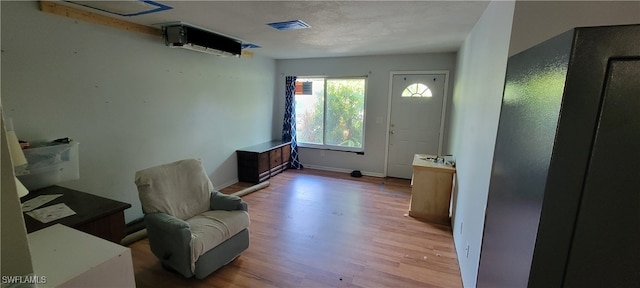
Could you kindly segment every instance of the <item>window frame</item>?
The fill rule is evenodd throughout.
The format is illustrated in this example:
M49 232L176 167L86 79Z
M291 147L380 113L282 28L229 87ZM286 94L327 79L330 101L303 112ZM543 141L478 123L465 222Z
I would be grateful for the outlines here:
M314 149L329 150L347 152L351 152L363 154L365 150L366 126L366 114L368 87L368 77L366 76L348 76L344 77L330 76L297 76L297 79L323 79L324 88L323 103L323 115L322 140L323 144L310 143L306 142L302 142L297 138L297 145L298 147ZM325 144L327 129L326 131L327 112L327 80L349 80L352 79L359 79L364 80L363 122L362 126L362 147L349 147Z

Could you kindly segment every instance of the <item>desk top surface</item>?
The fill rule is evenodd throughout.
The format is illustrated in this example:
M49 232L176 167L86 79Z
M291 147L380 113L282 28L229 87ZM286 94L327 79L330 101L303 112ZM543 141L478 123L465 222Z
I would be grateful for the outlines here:
M51 186L29 192L30 193L21 199L22 203L41 195L56 194L60 194L64 195L53 200L38 208L41 208L60 203L64 203L76 213L76 214L47 223L43 223L25 214L24 215L25 223L28 233L42 229L59 223L71 227L76 227L124 210L131 207L131 204L118 201L63 187L57 186Z
M90 270L99 269L98 266L111 259L127 255L129 248L121 246L86 233L58 224L27 235L29 243L33 266L34 274L40 276L46 276L46 287L56 287ZM127 277L124 275L118 275L118 277Z
M415 154L414 159L412 164L414 168L423 168L441 171L444 172L448 172L452 173L456 171L456 168L441 163L437 163L433 161L429 160L426 159L429 158L434 158L437 156L422 154Z

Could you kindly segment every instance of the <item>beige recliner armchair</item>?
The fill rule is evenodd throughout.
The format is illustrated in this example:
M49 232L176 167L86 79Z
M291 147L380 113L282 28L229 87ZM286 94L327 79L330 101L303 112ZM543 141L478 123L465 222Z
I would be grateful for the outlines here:
M219 268L233 260L249 247L249 234L248 227L250 222L247 205L241 198L214 191L211 183L200 160L194 159L187 159L142 170L136 172L135 179L141 202L151 250L164 266L172 269L187 277L202 279Z

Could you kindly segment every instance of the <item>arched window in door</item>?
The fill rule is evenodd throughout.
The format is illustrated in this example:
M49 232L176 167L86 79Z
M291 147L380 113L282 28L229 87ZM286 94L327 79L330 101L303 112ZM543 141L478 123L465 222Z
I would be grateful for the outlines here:
M403 97L431 97L433 96L431 91L427 85L420 83L413 83L409 85L403 90L403 91L401 95Z

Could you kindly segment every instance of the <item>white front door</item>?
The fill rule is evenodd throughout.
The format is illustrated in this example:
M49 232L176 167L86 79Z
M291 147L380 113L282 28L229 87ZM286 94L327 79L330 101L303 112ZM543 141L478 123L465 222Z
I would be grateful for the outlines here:
M439 155L442 141L443 111L445 100L445 89L448 73L439 74L392 74L391 101L388 151L387 176L401 178L410 179L412 175L412 162L414 154L426 154Z

